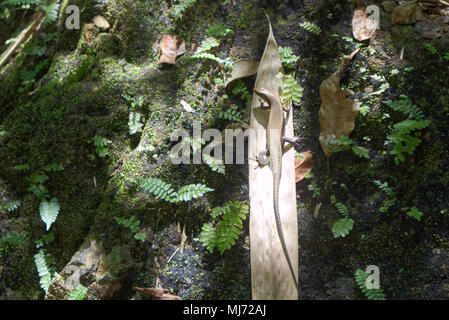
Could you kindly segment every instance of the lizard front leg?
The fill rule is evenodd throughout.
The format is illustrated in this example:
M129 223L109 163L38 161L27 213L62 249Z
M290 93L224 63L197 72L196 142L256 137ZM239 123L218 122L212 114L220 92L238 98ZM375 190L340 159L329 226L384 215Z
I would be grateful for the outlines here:
M256 157L256 161L259 163L255 166L255 169L259 167L260 166L264 166L268 164L269 162L269 150L265 149L265 150L260 151Z

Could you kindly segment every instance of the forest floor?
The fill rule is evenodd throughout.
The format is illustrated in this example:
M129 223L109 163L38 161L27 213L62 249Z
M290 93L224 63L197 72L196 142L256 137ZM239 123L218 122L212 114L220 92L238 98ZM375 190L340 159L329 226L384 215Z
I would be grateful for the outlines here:
M210 27L221 23L233 32L216 35L219 44L210 50L216 60L261 59L269 29L264 12L269 15L279 47L289 47L299 59L292 68L303 90L301 102L293 105L295 135L301 138L295 149L298 153L310 150L314 161L312 174L297 183L299 234L299 273L300 299L364 299L353 274L373 264L380 269L380 285L387 299L449 299L449 157L447 148L449 107L449 16L425 9L420 22L393 25L391 18L396 1L369 1L380 8L380 28L369 41L359 42L353 38L351 23L355 7L353 1L262 1L198 1L176 19L169 1L79 0L69 2L82 8L80 31L49 26L40 30L13 65L0 69L0 299L42 299L46 278L38 275L35 256L43 258L50 274L59 273L47 286L49 299L65 299L78 288L88 288L87 298L143 299L146 295L132 288L163 288L184 299L251 299L248 219L236 243L222 254L208 251L200 240L203 225L212 221L211 208L224 206L228 201L248 202L248 166L226 165L224 174L210 165L174 165L170 160L170 134L180 127L190 131L195 120L204 128L224 129L232 122L243 120L254 77L226 88L223 80L225 66L210 59L195 59L190 49L211 35ZM351 98L359 100L361 109L350 139L368 152L361 158L349 148L333 154L328 163L320 144L320 84L339 68L342 53L348 55L357 48L361 49L343 71L341 86L354 92ZM430 125L411 133L420 143L400 161L388 139L399 123L413 116L391 108L394 103L418 110ZM188 184L202 184L214 190L189 202L171 203L146 192L141 182L150 177L162 179L176 190ZM178 57L174 65L158 64L160 55L154 48L164 33L185 38L187 53ZM42 202L55 198L61 207L56 220L47 231L39 213ZM335 238L331 227L342 218L341 204L354 224L348 235ZM0 35L0 43L12 37L32 14L16 16L17 24L0 21L7 33ZM135 133L130 134L130 114L137 112L142 118ZM105 29L90 23L100 14L111 24ZM300 26L309 21L322 30L318 33Z

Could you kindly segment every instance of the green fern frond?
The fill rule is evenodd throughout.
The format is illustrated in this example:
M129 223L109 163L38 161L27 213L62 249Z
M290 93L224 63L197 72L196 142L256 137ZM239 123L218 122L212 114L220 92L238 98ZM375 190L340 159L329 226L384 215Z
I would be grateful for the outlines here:
M214 249L216 246L217 233L216 229L213 225L212 223L207 223L203 225L201 234L200 235L200 240L207 249L212 253Z
M78 285L78 286L69 293L68 300L84 300L85 296L87 295L88 289L81 284Z
M48 231L53 223L55 222L58 216L60 210L60 206L58 201L57 198L53 198L49 201L43 200L40 205L39 208L40 215L42 220L46 225L46 230Z
M43 3L45 1L43 0L5 0L1 5L13 6L30 5L39 5Z
M289 47L279 47L279 51L281 59L281 61L284 67L292 69L294 68L299 58L298 56L294 55L292 49Z
M178 190L177 195L178 193L177 202L182 201L186 202L191 200L202 196L206 193L210 192L215 190L210 188L203 184L193 184L191 185L184 186Z
M359 146L354 146L353 145L352 150L354 153L355 154L361 158L365 158L368 159L369 157L369 150L363 147Z
M349 234L353 227L354 222L353 219L349 218L343 218L334 223L332 227L332 231L334 236L334 238L340 237L344 237Z
M116 222L126 228L130 229L132 233L136 233L137 232L140 225L140 221L138 220L136 220L135 216L131 216L131 217L127 219L125 218L115 218Z
M56 273L53 267L54 261L50 255L46 253L44 249L40 249L38 253L34 255L34 259L35 263L40 279L40 285L43 290L47 295L51 281Z
M177 4L175 4L172 8L173 15L177 18L181 17L181 16L187 9L191 7L195 4L196 0L179 0Z
M56 1L45 6L44 9L46 13L45 17L42 23L44 25L46 25L57 20L58 16L59 8L60 4Z
M213 157L209 155L205 154L203 154L203 160L212 170L221 174L225 174L225 167L222 159L216 159Z
M393 188L390 187L387 182L382 183L381 181L377 180L374 181L374 182L378 188L387 194L394 197L395 196L395 192L394 192Z
M243 111L238 110L238 107L235 105L231 105L228 109L224 110L220 110L218 114L218 118L221 119L232 121L241 122L243 118Z
M425 117L424 114L421 109L417 106L413 104L404 96L403 95L403 99L395 101L387 101L386 103L390 108L407 116L409 116L409 118L422 121Z
M407 207L400 209L404 212L410 217L418 221L422 221L421 220L423 213L415 207L411 208Z
M235 240L237 240L243 228L243 220L245 220L248 212L248 206L242 204L238 202L233 202L230 204L231 210L222 216L222 220L218 226L217 237L216 244L217 248L222 255L225 250L232 248L230 247L235 244Z
M370 274L367 273L362 270L358 269L357 269L355 273L355 278L356 282L361 290L369 300L386 300L385 294L384 294L382 289L368 289L366 286L366 282Z
M0 238L0 243L6 243L12 246L27 246L28 244L28 237L25 235L14 232L8 232L5 237Z
M12 200L14 201L9 201L5 206L4 204L4 209L9 212L10 212L14 211L20 207L21 203L21 201L19 200Z
M28 192L29 191L35 195L38 199L42 199L50 197L49 196L49 192L47 188L42 184L33 184L28 188Z
M145 178L139 185L146 191L152 194L157 197L169 202L173 203L177 201L178 194L174 190L171 185L159 179L155 178Z
M283 103L284 106L289 106L291 103L298 104L300 103L303 93L303 89L298 82L294 76L294 74L289 74L285 76L285 77L282 84L282 92L281 99Z
M232 29L229 29L226 25L222 24L216 24L212 26L208 28L207 28L206 32L208 36L213 37L225 37L230 34L232 34L234 33Z
M44 171L51 172L60 172L64 170L64 168L61 164L51 163L53 164L49 164L44 167Z
M321 32L321 28L317 25L311 22L306 21L300 24L300 26L304 29L316 35L319 35Z

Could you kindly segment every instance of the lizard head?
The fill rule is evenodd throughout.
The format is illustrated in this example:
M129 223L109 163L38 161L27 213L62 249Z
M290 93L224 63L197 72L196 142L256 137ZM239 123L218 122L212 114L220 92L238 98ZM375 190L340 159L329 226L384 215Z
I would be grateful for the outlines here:
M267 103L271 106L272 102L275 98L273 94L270 90L263 88L255 88L253 89L254 93L255 93Z

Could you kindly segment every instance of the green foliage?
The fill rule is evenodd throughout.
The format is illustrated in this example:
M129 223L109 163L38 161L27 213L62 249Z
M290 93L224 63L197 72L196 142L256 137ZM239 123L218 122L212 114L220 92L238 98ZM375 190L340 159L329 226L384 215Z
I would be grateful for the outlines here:
M58 200L55 198L53 198L49 201L43 200L40 204L39 208L40 214L42 220L46 225L46 230L48 231L53 223L55 222L60 210L60 206Z
M334 236L334 238L340 237L344 237L350 233L350 232L353 228L354 221L350 218L343 218L334 223L332 227L332 231Z
M40 71L46 67L49 61L48 60L44 60L39 63L31 70L23 70L19 72L19 75L22 82L22 84L25 88L25 90L29 89L35 81Z
M421 220L423 213L415 207L411 208L407 207L400 209L404 212L410 217L418 221L422 221Z
M60 172L64 170L64 167L62 165L54 163L50 164L49 164L44 167L44 171L51 172Z
M389 186L387 182L382 183L378 180L373 181L378 187L381 190L386 193L389 197L384 200L380 209L379 210L380 212L385 213L393 206L395 205L397 200L396 195L393 189Z
M50 255L46 253L44 249L40 249L38 253L34 255L35 264L40 278L40 285L43 290L47 295L50 283L54 276L56 272L54 268L54 260Z
M233 66L229 58L223 59L220 58L211 53L207 52L213 48L218 47L219 43L217 39L213 37L209 37L204 40L201 43L196 52L192 57L192 58L197 59L207 59L212 60L216 62L221 65L223 65L229 68Z
M101 157L105 157L109 154L109 150L108 146L112 143L112 141L100 136L96 135L93 139L93 143L96 148L96 153Z
M42 184L33 184L29 186L28 191L29 191L34 194L37 198L41 200L50 196L48 189Z
M28 239L26 235L21 234L14 232L8 232L5 237L0 238L0 244L3 243L10 244L8 245L15 246L26 246L28 243Z
M291 69L295 68L295 66L299 58L298 56L294 55L292 49L289 47L279 47L279 54L280 52L281 61L284 67L287 68Z
M439 54L437 49L434 47L432 43L424 43L424 46L427 50L428 51L432 54L437 55Z
M202 184L193 184L184 186L177 191L179 192L175 192L171 185L162 181L162 180L155 178L144 178L140 184L141 188L157 197L169 202L173 203L177 203L182 201L186 202L191 200L195 198L202 197L206 192L215 191Z
M343 135L337 138L333 135L329 138L329 141L328 143L330 152L335 153L345 151L350 149L350 147L353 143L352 139L348 137Z
M394 110L399 112L407 116L411 119L420 120L421 122L425 118L424 114L421 109L417 106L411 103L411 102L406 96L402 95L401 96L402 100L392 101L387 101L386 104L391 108Z
M314 195L312 196L317 197L319 197L321 194L321 188L313 181L312 180L308 186L308 190L311 191L313 191Z
M238 111L238 106L234 105L231 105L228 109L224 110L220 110L218 114L218 118L221 119L232 121L241 122L243 118L243 112L239 110Z
M21 201L19 200L18 200L9 201L9 202L3 206L3 209L4 209L9 212L12 212L19 208L21 204ZM2 207L2 206L0 206L0 212Z
M173 15L177 18L180 18L184 12L195 4L196 0L175 0L176 2L176 3L172 8Z
M246 100L247 104L248 104L251 102L252 96L249 92L244 82L242 81L238 81L231 92L235 95L240 95L240 96L242 100Z
M25 171L30 169L30 168L29 164L19 164L21 165L17 165L13 167L14 170L19 171Z
M427 120L416 120L408 119L394 125L394 129L392 133L386 137L389 144L393 144L393 148L390 152L390 154L395 155L394 161L396 165L398 165L405 161L405 157L404 153L413 154L416 148L422 140L410 134L414 131L423 129L429 126L430 122Z
M232 246L238 238L243 228L243 220L245 220L249 210L248 206L239 202L229 201L221 207L217 207L213 209L211 214L213 221L203 225L200 240L207 248L212 253L215 247L216 247L221 254Z
M13 6L30 5L39 5L45 1L43 0L5 0L1 5Z
M321 28L317 25L311 22L306 21L300 24L300 26L304 29L316 35L319 35L321 32Z
M355 154L361 158L369 158L369 150L363 147L359 146L352 146L352 150L354 153Z
M131 216L131 217L127 219L125 218L115 218L118 224L122 225L123 227L127 228L134 234L134 238L137 240L141 241L145 241L147 236L143 233L139 232L138 233L140 225L140 221L135 218L135 216Z
M331 201L333 205L337 208L338 212L344 216L345 217L341 219L336 222L331 228L334 236L334 238L340 237L344 237L349 234L352 229L353 229L354 221L349 216L349 210L345 204L338 202L334 194L331 197Z
M58 17L59 5L58 1L55 1L51 3L50 4L41 6L41 7L46 13L46 15L42 23L44 25L46 25L53 22L57 20Z
M197 198L202 197L205 193L213 191L215 191L202 184L190 184L192 185L188 185L184 186L178 190L178 193L177 202L182 201L187 202L195 198Z
M229 29L226 25L222 24L216 24L214 25L209 27L206 31L207 35L210 37L222 38L228 36L226 35L232 34L234 33L232 29Z
M358 269L357 269L355 273L355 278L356 282L361 290L369 300L386 300L386 298L384 294L382 289L368 289L366 285L367 280L370 275L362 270Z
M283 103L284 106L289 106L291 103L298 104L300 103L303 93L303 89L298 82L295 77L294 74L289 74L284 77L282 85L282 92L281 99ZM282 73L280 76L282 77Z
M84 300L85 296L87 295L88 289L81 284L78 285L78 287L69 292L68 300Z
M225 167L222 159L217 159L209 155L204 154L203 157L203 161L214 171L224 175L225 173Z
M139 131L143 126L142 120L143 121L144 120L142 116L139 112L133 111L129 113L129 120L128 122L129 132L132 136L133 135Z

